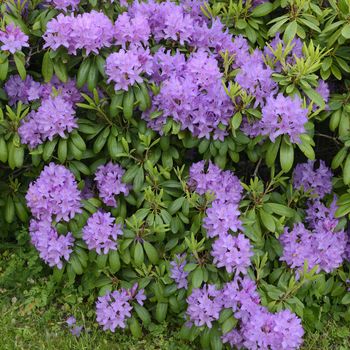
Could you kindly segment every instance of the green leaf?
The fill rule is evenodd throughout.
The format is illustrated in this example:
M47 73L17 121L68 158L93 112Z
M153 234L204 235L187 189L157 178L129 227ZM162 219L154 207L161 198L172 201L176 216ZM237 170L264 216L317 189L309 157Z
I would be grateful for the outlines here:
M156 264L158 263L159 259L158 251L157 250L153 245L146 241L143 242L143 247L145 251L147 256L151 263L155 265Z
M50 52L48 51L43 55L42 68L42 74L46 83L50 82L53 75L54 67L53 68L53 63L50 57Z
M350 24L348 23L345 25L344 25L341 31L341 35L342 34L344 38L349 39L350 39Z
M64 83L68 81L67 65L65 64L60 60L59 61L54 63L54 71L56 75L59 79L60 80Z
M270 203L265 203L264 206L268 208L275 213L281 216L290 217L294 217L295 213L296 212L292 209L284 205L276 203L272 203L268 202Z
M238 321L233 317L235 316L232 316L225 320L225 321L222 325L222 330L223 334L225 334L229 332L236 326Z
M325 102L322 96L313 89L309 88L311 89L303 89L303 90L308 97L309 97L311 101L315 103L322 109L326 108L325 107Z
M192 284L193 288L199 288L201 285L203 281L203 276L204 278L203 272L201 268L202 267L197 267L197 269L193 272L192 277Z
M160 302L158 302L156 306L156 310L155 315L156 320L160 323L164 321L166 317L168 308L168 303Z
M297 32L298 25L296 20L295 20L288 24L285 30L284 35L283 37L285 42L288 42L292 40L295 36Z
M345 163L343 169L343 180L346 185L350 184L350 154L348 154L346 158Z
M288 144L285 140L285 138L283 137L280 150L280 161L281 167L284 172L289 172L293 165L294 159L294 149L292 144Z
M273 216L265 211L261 208L260 208L259 212L261 220L264 226L271 232L275 232L276 228L275 223Z
M24 59L16 53L13 57L14 57L15 64L18 72L22 80L24 80L26 77L26 70L24 64Z
M136 303L133 306L138 316L141 320L143 324L143 325L148 326L151 322L151 318L150 314L146 308Z
M266 164L270 167L272 167L275 163L276 158L277 156L281 141L281 137L279 137L275 140L274 144L272 141L269 145L267 149L266 156Z
M112 273L115 273L119 271L121 266L119 254L117 250L111 250L109 253L109 266Z
M128 319L129 326L131 333L132 334L134 338L138 339L142 337L142 331L141 327L139 323L135 317L130 317L129 321Z
M269 14L273 9L273 4L270 2L266 2L262 4L255 7L251 13L251 16L254 17L263 17Z
M141 266L143 264L144 260L144 251L142 246L140 242L137 242L135 246L134 253L134 261L137 266Z
M342 298L341 303L342 304L346 305L350 304L350 293L346 293L348 294L344 294L346 295Z
M183 203L185 199L184 197L180 197L176 199L176 200L172 202L168 208L168 212L172 215L176 213L182 206Z

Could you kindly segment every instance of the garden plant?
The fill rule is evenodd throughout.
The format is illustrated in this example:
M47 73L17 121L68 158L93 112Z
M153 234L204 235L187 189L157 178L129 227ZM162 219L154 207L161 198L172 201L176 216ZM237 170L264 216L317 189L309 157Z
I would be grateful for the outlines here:
M57 298L68 305L80 304L63 321L74 336L79 337L88 331L82 324L82 316L98 327L101 339L122 334L137 339L151 336L158 325L166 325L181 343L177 349L257 349L288 350L301 349L305 335L320 332L330 319L350 327L350 232L347 224L350 211L350 79L350 1L346 0L223 0L135 1L91 0L8 0L1 3L0 54L0 254L20 251L26 266L16 274L28 274L38 268L44 274L46 283L45 305L50 305ZM11 273L0 273L0 287L6 290Z

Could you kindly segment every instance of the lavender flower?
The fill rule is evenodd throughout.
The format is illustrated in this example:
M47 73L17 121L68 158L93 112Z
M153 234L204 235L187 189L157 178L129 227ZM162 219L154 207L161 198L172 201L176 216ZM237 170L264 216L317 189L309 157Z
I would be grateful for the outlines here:
M203 221L203 226L207 231L207 235L212 238L218 236L225 236L230 231L236 232L240 229L242 229L242 224L240 220L239 221L240 212L237 204L227 203L222 203L219 199L213 202L211 207L206 210L206 216Z
M13 54L17 52L17 51L21 51L23 47L29 47L28 40L29 39L27 35L23 33L19 27L17 27L12 23L11 23L6 26L5 31L0 31L0 41L4 44L0 47L2 51L8 51Z
M222 308L222 303L221 294L220 290L217 290L214 285L205 285L201 288L193 289L192 293L187 299L188 307L186 313L191 321L198 327L205 325L211 329L213 321L218 320L220 312Z
M31 238L32 243L38 251L41 258L51 267L57 266L60 270L63 266L63 259L68 261L72 250L74 239L71 233L68 233L66 236L62 235L58 235L57 231L51 226L50 222L46 221L37 221L32 219L30 223L29 231Z
M52 2L55 8L66 11L68 11L69 6L71 10L73 10L77 9L80 2L80 0L48 0L49 3Z
M42 87L40 83L34 81L32 77L28 75L25 80L22 80L19 75L11 75L5 84L4 88L7 95L9 99L9 105L13 105L20 101L26 105L29 101L33 101L41 98L42 92Z
M116 328L126 328L126 321L131 315L132 305L131 307L130 301L131 297L125 289L120 290L122 291L116 291L108 293L104 296L99 297L96 303L96 319L99 324L103 326L103 330L108 330L114 332Z
M213 262L218 267L225 267L227 272L230 273L235 272L236 274L240 273L245 274L247 273L247 268L251 265L250 259L253 254L249 240L245 238L243 234L238 234L237 237L227 234L221 236L213 243L211 254L214 258Z
M44 48L49 48L56 50L62 46L66 48L70 54L77 55L77 50L84 49L86 54L93 53L98 54L100 49L111 46L113 35L113 25L107 16L100 12L92 11L89 13L79 14L77 17L60 15L48 22L46 31L43 37L45 41Z
M74 316L70 316L66 321L67 325L69 326L73 326L76 322L76 318Z
M99 254L104 253L102 254L107 254L109 250L117 250L117 242L116 242L118 235L122 235L121 225L115 224L115 220L110 213L106 213L101 211L98 211L91 216L87 221L86 225L83 229L83 233L82 238L86 243L89 250L95 250Z
M331 193L332 187L332 173L330 169L325 165L324 161L320 160L319 167L315 169L315 161L309 160L307 163L298 164L295 168L293 175L293 185L295 189L301 189L301 188L305 191L309 191L313 194L318 196L321 198L325 196L326 194Z
M97 170L95 176L95 180L97 183L97 189L98 187L100 197L106 205L116 207L117 205L115 198L115 196L123 193L126 197L129 193L129 186L122 183L122 177L125 172L120 165L109 162L108 164L100 166Z
M300 142L299 136L305 132L305 124L308 120L307 118L308 110L303 108L302 107L300 98L296 96L293 98L289 97L285 97L281 94L278 94L276 98L270 96L267 100L265 105L262 109L262 117L261 122L262 134L267 135L273 143L277 137L281 135L289 135L291 142L296 143Z
M50 163L43 170L37 180L31 183L26 196L27 204L35 218L40 219L55 219L57 222L61 220L68 221L73 218L76 214L81 212L80 205L80 191L78 190L76 181L73 174L63 166Z
M136 82L140 83L144 80L141 76L143 73L150 74L152 73L152 63L149 49L144 49L140 46L132 46L127 50L121 49L119 52L110 54L106 61L106 73L108 77L108 82L114 82L116 91L122 89L127 91L129 87L135 84Z
M55 97L50 97L43 101L37 112L32 112L23 120L21 125L18 130L22 143L28 144L32 148L34 148L48 139L51 141L54 137L58 135L64 139L66 136L66 132L70 133L73 129L77 127L77 121L75 117L75 112L71 103L65 100L62 96L59 95Z
M186 264L185 256L184 254L182 255L176 255L175 260L171 261L170 263L171 267L170 271L171 275L170 275L172 279L176 282L177 286L179 289L183 288L187 289L188 288L188 284L187 277L189 273L183 270Z

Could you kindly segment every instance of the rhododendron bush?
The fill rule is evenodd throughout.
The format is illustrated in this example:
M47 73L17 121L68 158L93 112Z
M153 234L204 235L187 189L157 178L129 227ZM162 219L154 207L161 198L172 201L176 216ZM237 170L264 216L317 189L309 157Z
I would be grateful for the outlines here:
M154 324L165 322L185 340L199 349L299 349L305 332L320 329L329 316L349 323L350 243L347 218L350 212L350 107L349 72L350 6L347 1L283 0L243 0L227 2L196 0L163 1L9 0L1 4L0 57L0 93L1 241L15 242L14 232L23 226L28 230L29 241L48 268L50 277L64 293L65 288L75 288L83 300L93 300L94 320L107 332L124 331L137 338L152 330Z

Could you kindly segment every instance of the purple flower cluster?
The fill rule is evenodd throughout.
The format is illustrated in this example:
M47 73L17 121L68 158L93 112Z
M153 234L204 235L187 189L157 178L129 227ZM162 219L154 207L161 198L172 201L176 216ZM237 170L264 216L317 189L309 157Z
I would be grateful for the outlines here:
M22 32L20 28L16 26L12 23L11 23L6 26L5 31L0 31L0 42L2 42L1 49L3 51L8 51L13 54L17 52L17 51L21 51L23 47L29 47L28 40L29 39L27 35Z
M141 305L143 305L143 302L146 298L143 289L136 293L137 285L136 283L130 290L124 289L124 288L119 291L117 290L100 297L96 303L96 319L99 324L103 326L103 330L109 330L114 332L116 328L125 328L127 319L131 316L131 312L133 308L130 302L134 299Z
M227 235L220 235L217 240L213 243L212 248L211 254L214 258L213 262L218 267L225 267L228 273L233 273L231 272L246 274L247 270L251 263L250 258L253 254L251 247L250 242L243 234L238 234L237 236Z
M151 74L152 72L152 58L149 49L145 49L140 46L133 45L127 50L121 49L119 52L109 55L106 61L106 73L108 77L108 82L114 82L116 91L122 89L127 91L129 86L135 85L135 82L141 83L144 79L140 76L144 73Z
M105 165L101 165L97 170L95 176L95 180L97 183L97 187L99 191L99 195L105 204L112 207L117 207L115 196L123 193L126 197L129 193L129 186L122 183L122 177L125 172L123 168L120 165L110 162Z
M167 121L169 117L180 124L182 130L188 129L195 137L209 139L213 133L214 138L222 140L227 133L225 130L233 113L233 106L231 101L222 85L222 73L220 72L217 59L205 50L199 50L191 54L186 61L184 55L178 52L174 57L161 50L155 57L155 73L153 77L156 81L161 83L161 89L159 94L153 97L152 105L152 109L144 113L143 117L151 128L160 132ZM155 119L151 119L151 113L158 110L162 111L162 115Z
M60 14L55 18L51 19L47 24L47 28L43 38L45 41L44 48L49 48L56 50L62 46L66 48L70 54L76 55L78 50L84 49L88 55L91 52L98 54L100 49L104 47L110 47L113 39L113 24L108 17L101 12L93 11L89 13L80 14L75 17L73 15L67 16Z
M187 289L188 285L188 283L187 278L189 273L183 270L186 264L185 255L176 255L175 260L171 261L170 264L171 265L170 274L171 278L176 282L177 286L179 289L183 288Z
M45 167L36 180L29 185L29 188L26 196L27 204L35 218L39 220L54 220L57 222L61 220L68 221L73 218L76 214L81 212L80 195L74 175L67 169L64 166L51 163Z
M54 7L60 10L68 11L68 7L69 8L72 10L73 10L77 9L80 2L80 0L47 0L48 2L53 4Z
M332 173L330 169L325 165L324 161L320 160L319 165L316 169L315 166L315 161L310 160L306 163L298 164L295 168L293 175L293 185L295 189L303 189L304 192L310 191L314 195L316 195L321 198L325 195L331 193L332 189Z
M117 237L122 234L121 225L119 224L115 224L115 220L108 211L108 213L100 211L97 211L88 219L85 227L83 228L82 237L85 242L90 250L95 250L99 254L107 254L109 250L117 250Z
M34 246L38 251L41 259L42 259L51 267L57 266L60 270L63 265L63 258L67 261L69 260L69 257L72 251L72 247L74 243L74 239L71 233L67 233L67 236L62 235L58 235L57 231L51 226L50 222L45 220L39 221L32 219L30 223L29 232L31 237L31 241Z
M253 254L249 240L242 234L233 237L228 231L236 232L242 229L242 224L239 218L240 214L238 205L241 198L242 188L238 178L229 171L223 171L209 161L207 172L205 169L205 162L201 161L193 164L190 168L190 177L188 183L198 194L203 195L208 192L215 197L210 207L206 209L206 216L204 219L203 226L207 231L208 238L219 237L213 244L211 254L214 258L214 264L219 267L225 267L228 273L236 272L245 274L250 264L250 259Z
M252 349L293 350L299 348L302 343L302 339L304 332L299 318L288 310L282 310L275 314L271 313L264 307L260 305L260 299L256 288L256 284L248 277L241 277L237 276L230 282L226 283L220 291L212 285L204 285L202 288L193 290L191 295L187 298L188 308L186 313L189 319L189 326L193 323L198 327L206 325L210 329L214 321L218 320L221 310L226 309L232 309L234 316L239 322L237 328L223 335L222 339L224 343L228 343L232 347Z
M205 325L209 328L213 327L212 326L212 322L218 320L222 309L222 302L221 291L217 289L214 285L205 285L201 288L193 289L192 293L187 299L188 307L186 312L189 317L190 322L195 324L198 327Z
M59 95L58 96L45 99L37 111L32 111L23 121L18 130L22 143L27 144L32 148L34 148L47 140L51 140L58 135L63 138L66 138L66 133L70 133L73 129L77 128L77 121L75 117L75 111L72 104Z
M291 268L302 269L306 260L310 269L315 266L318 265L318 270L322 270L328 273L339 267L343 263L343 259L346 258L346 253L348 238L346 234L343 230L337 232L336 227L339 221L334 217L336 209L336 201L335 199L329 208L318 200L309 203L306 220L309 224L309 230L301 223L295 224L292 230L286 228L284 232L280 237L280 241L283 247L283 255L280 260L285 261Z
M70 79L65 83L60 82L58 78L54 76L49 83L44 84L34 81L32 77L28 75L25 80L22 80L19 75L11 75L5 84L4 88L9 100L9 105L13 105L20 101L25 104L29 102L41 99L48 99L49 97L62 96L65 100L73 105L81 100L81 96L79 91L76 87L75 79Z

